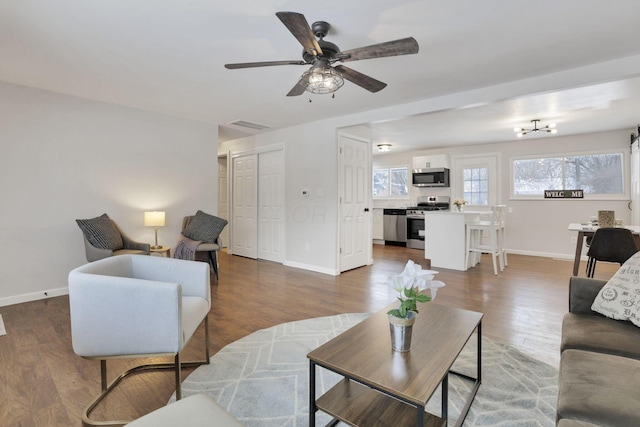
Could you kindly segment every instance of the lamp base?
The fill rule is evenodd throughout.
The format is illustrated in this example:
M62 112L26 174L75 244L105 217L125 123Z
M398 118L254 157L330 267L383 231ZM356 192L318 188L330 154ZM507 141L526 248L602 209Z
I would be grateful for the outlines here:
M160 249L163 247L159 245L151 245L150 248L153 249Z

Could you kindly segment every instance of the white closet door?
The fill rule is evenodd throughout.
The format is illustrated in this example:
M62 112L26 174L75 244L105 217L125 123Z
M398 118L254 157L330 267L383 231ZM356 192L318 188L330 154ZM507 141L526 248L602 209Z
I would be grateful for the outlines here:
M233 206L232 245L232 254L257 259L257 242L258 238L257 225L257 163L258 157L256 153L250 155L235 157L233 160L233 179L232 202Z
M283 150L276 150L258 154L258 168L259 172L258 191L259 206L258 211L259 222L258 227L258 258L281 263L284 261L284 221L285 217L284 194L284 155Z

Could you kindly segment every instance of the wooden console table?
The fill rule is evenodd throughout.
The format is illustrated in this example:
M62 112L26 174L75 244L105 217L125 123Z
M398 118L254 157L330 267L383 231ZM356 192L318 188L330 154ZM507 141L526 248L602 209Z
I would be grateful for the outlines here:
M447 426L448 410L448 374L461 375L473 382L473 386L456 425L461 426L481 383L481 325L483 314L444 306L431 302L420 306L420 313L414 326L411 350L405 353L392 351L386 311L396 307L395 303L366 319L308 354L310 362L309 403L309 427L315 427L315 412L320 409L334 417L333 425L341 421L353 426L382 425L405 426ZM474 331L477 330L477 370L475 378L451 371L452 365ZM316 400L316 367L327 369L345 377L338 384ZM425 413L425 406L441 383L442 384L441 416Z

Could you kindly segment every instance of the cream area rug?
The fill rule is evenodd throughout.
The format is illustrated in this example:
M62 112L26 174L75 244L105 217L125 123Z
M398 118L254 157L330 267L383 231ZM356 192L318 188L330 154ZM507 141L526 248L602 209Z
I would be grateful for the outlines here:
M306 356L310 351L366 318L369 314L344 314L286 323L255 332L225 347L211 358L211 364L199 367L183 381L183 397L203 392L214 399L248 427L299 427L308 425L308 390L309 362ZM482 383L463 426L497 426L522 427L555 426L555 407L557 396L557 369L530 357L515 349L483 338L482 353ZM449 424L455 424L470 388L469 382L455 375L449 375ZM476 335L474 334L454 365L454 370L475 376L476 360ZM317 383L319 396L339 381L340 377L323 369L318 369ZM426 410L439 416L441 391L437 389ZM316 425L324 425L331 420L329 416L318 411L316 415Z

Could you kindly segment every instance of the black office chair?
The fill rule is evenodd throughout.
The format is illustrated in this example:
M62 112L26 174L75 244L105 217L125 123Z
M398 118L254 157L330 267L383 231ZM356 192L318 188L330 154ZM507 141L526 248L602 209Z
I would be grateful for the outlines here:
M630 230L624 228L604 227L596 230L587 254L588 258L587 267L587 277L593 277L597 261L614 262L622 265L634 254L638 251L633 235Z

